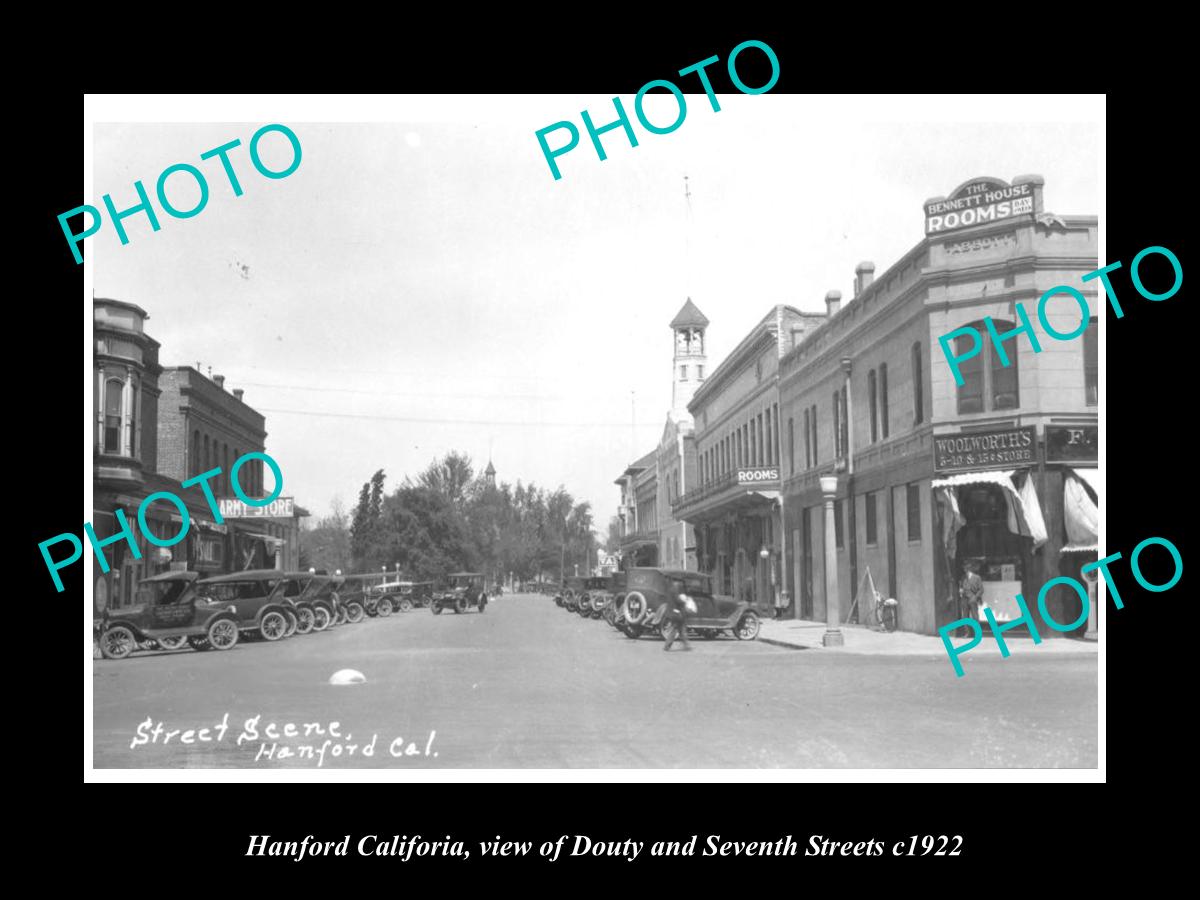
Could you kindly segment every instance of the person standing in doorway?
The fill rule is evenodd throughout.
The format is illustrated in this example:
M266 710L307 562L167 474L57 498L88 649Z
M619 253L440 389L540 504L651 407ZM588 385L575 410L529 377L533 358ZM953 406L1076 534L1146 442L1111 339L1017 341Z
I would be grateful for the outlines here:
M968 559L963 564L964 574L959 587L959 592L961 608L961 617L978 622L979 612L983 597L983 583L979 573L980 563L975 559ZM965 626L960 631L960 636L971 637L970 629Z

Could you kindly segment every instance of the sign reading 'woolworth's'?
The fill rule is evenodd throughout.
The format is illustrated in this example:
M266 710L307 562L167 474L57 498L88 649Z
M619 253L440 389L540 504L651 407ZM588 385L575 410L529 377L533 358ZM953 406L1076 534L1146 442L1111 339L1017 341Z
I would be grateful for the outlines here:
M936 473L943 473L993 468L1009 468L1036 463L1036 430L1034 426L1028 427L934 436L934 468Z

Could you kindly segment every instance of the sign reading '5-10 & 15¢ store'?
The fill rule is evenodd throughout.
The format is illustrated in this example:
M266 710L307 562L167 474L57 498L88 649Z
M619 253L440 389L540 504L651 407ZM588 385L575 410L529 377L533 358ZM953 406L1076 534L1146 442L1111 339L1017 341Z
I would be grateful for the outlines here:
M1037 459L1036 427L1024 427L934 436L934 467L936 473L947 473L994 468L1010 468L1035 464Z

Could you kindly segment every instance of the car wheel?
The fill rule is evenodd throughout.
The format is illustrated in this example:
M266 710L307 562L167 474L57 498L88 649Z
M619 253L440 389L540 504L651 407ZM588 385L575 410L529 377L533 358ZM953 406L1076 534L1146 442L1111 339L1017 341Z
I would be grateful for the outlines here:
M288 621L288 627L285 633L285 637L290 637L297 633L298 625L298 619L296 613L288 611L284 614Z
M211 623L208 628L207 639L210 646L216 650L229 650L238 643L239 631L236 622L230 619L221 618Z
M664 641L670 641L674 639L677 633L674 623L667 619L658 625L657 631Z
M454 603L454 609L456 614L460 614L466 611L467 607L467 601L463 598L457 598Z
M328 610L322 606L317 606L313 608L314 623L313 627L315 631L322 632L328 629L331 623L332 618Z
M271 611L262 616L259 626L259 633L264 640L273 642L282 639L286 634L288 627L287 619L281 612Z
M297 624L297 633L303 635L309 634L313 630L315 623L315 617L312 609L308 607L301 607L296 610Z
M361 604L355 602L351 602L346 606L348 622L352 624L359 624L365 617L365 612Z
M407 612L412 611L413 607L412 599L405 597L398 602L398 609L403 612Z
M440 603L432 602L430 607L433 614L436 615L440 615L442 611L442 607Z
M734 630L735 637L740 640L754 640L758 635L761 628L761 622L757 614L751 611L747 611L739 621Z
M648 604L646 598L639 592L635 591L626 595L624 606L625 617L628 622L635 625L640 623L648 614Z
M161 637L157 639L158 646L166 650L175 650L182 649L187 643L187 635L176 635L178 636Z
M197 651L207 651L212 649L206 637L200 636L189 636L187 640L190 646Z
M393 611L392 601L388 598L382 598L377 605L377 614L382 617L389 617Z
M348 609L344 606L340 606L336 616L336 621L338 625L344 625L348 623Z
M110 659L124 659L137 648L137 641L132 631L124 626L114 626L103 633L100 640L100 645L103 657Z

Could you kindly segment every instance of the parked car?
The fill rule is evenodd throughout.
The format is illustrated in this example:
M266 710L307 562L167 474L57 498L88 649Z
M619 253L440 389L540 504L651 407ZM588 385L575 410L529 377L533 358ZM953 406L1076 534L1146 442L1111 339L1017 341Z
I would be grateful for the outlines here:
M593 576L581 579L582 582L577 611L581 616L596 619L601 619L604 609L612 599L609 578Z
M188 644L198 650L228 650L237 644L239 632L237 616L230 608L199 601L196 588L200 573L188 571L171 571L141 580L138 585L145 589L146 602L123 608L105 608L95 624L98 642L103 656L109 659L123 659L139 648L179 649Z
M367 598L371 582L371 576L360 575L343 576L341 582L336 590L340 606L345 609L346 619L350 624L356 624L364 620L366 615Z
M317 575L313 575L296 602L311 605L314 615L314 631L322 631L342 622L343 611L336 590L340 580L340 576Z
M709 640L728 630L739 640L754 640L761 630L761 621L749 602L712 593L711 577L697 572L656 568L634 568L628 572L626 582L627 590L622 607L623 630L632 639L651 632L661 634L672 625L667 618L668 600L682 593L695 603L698 611L689 618L688 629Z
M488 599L484 586L484 575L480 573L459 572L447 576L441 588L433 593L429 602L430 607L435 616L447 608L452 608L458 614L475 605L482 614L486 607Z
M284 586L290 579L282 572L272 569L242 571L199 579L196 583L196 591L205 603L235 610L239 630L272 642L301 630L301 617L296 604L285 597Z

